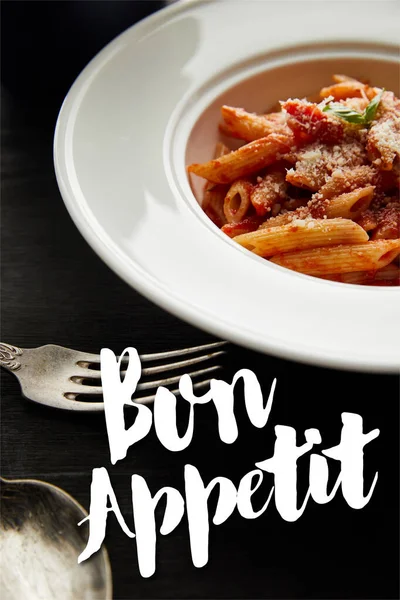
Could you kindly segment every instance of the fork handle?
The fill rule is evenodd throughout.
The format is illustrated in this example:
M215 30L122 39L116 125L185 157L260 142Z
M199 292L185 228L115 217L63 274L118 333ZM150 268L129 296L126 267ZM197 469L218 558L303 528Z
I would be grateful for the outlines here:
M21 367L21 363L17 359L17 357L22 355L23 351L21 348L5 343L0 342L0 366L1 366L11 371L16 371Z

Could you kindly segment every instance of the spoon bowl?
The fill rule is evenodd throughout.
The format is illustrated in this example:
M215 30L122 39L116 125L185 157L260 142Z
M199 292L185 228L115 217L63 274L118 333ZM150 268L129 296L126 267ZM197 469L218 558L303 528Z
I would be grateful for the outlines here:
M77 526L87 515L86 511L70 496L60 488L42 481L25 479L11 480L0 478L1 488L0 547L0 588L8 600L19 600L24 597L33 600L49 600L55 598L66 600L112 600L112 584L111 571L107 552L104 547L84 563L78 564L78 557L86 546L88 533L87 523Z

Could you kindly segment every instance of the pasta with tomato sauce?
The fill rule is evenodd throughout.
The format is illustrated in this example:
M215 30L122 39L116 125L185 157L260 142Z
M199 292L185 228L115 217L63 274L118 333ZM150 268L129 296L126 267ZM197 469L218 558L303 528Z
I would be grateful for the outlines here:
M390 91L375 87L344 75L333 75L333 85L320 89L320 103L299 99L290 99L280 102L280 111L262 115L250 113L241 108L222 106L221 133L240 140L245 143L234 151L219 142L213 159L205 163L189 165L188 171L207 180L202 206L205 212L220 229L244 248L274 263L299 272L334 281L365 285L400 285L400 100Z

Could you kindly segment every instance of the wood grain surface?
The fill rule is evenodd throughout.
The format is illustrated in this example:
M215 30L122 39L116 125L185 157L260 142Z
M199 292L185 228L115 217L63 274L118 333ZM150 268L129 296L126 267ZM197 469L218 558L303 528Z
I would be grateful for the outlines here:
M230 447L219 440L215 410L208 404L196 411L195 438L187 450L173 454L162 447L153 432L129 450L127 458L111 467L103 415L70 414L36 405L22 398L16 379L9 373L1 373L1 472L5 478L39 478L62 487L88 509L92 468L107 466L123 515L131 525L130 477L134 472L145 477L153 493L166 484L183 491L183 466L188 463L196 465L205 481L222 474L236 483L258 462L273 454L274 428L277 423L294 426L300 434L308 427L320 428L325 448L339 442L342 411L359 413L364 419L365 432L377 427L382 433L365 451L365 481L371 483L375 471L379 471L379 480L371 502L362 510L349 509L340 493L325 507L310 503L302 518L294 523L284 522L272 506L258 519L249 522L235 513L225 524L211 527L209 564L198 570L191 563L186 521L158 542L156 574L148 580L139 576L135 543L124 535L113 516L109 519L106 540L112 566L115 600L169 598L390 599L399 598L399 381L397 377L342 372L301 365L230 346L221 377L228 381L239 367L254 370L266 392L275 376L278 382L271 419L264 431L252 428L238 397L239 438ZM155 2L2 2L2 233L2 275L1 340L24 347L55 343L95 353L108 346L118 353L131 344L146 353L214 341L212 337L168 314L132 290L102 263L76 230L65 209L57 187L52 162L52 138L56 115L64 95L86 61L115 35L162 4ZM299 465L300 492L304 494L308 465L307 459ZM180 408L179 425L184 428L186 412Z

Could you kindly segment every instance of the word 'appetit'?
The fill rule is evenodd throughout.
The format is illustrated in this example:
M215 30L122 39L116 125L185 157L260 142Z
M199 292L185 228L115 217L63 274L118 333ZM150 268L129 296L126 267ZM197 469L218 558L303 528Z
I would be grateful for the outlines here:
M275 428L276 439L273 456L256 463L255 467L241 479L237 488L227 477L219 476L205 485L197 468L189 464L184 467L185 497L173 487L163 487L153 497L144 478L135 474L131 478L134 532L127 525L120 510L107 470L103 467L93 469L91 492L90 515L79 524L89 520L89 538L86 548L79 557L78 562L86 560L100 548L105 536L108 512L113 511L125 535L136 539L139 570L143 577L149 577L155 573L156 539L155 508L165 494L166 502L160 533L166 536L178 526L186 511L193 564L198 568L208 563L209 521L208 499L215 486L219 488L218 500L212 521L216 526L227 520L236 508L243 518L253 519L263 515L274 495L276 509L284 520L294 522L302 515L310 498L320 505L331 501L340 487L347 504L354 509L362 509L371 498L379 476L376 472L368 493L364 496L364 446L379 436L379 429L363 434L363 421L360 415L343 412L340 444L320 451L324 456L314 453L309 454L309 487L302 504L298 507L297 486L297 460L323 442L319 430L315 428L304 430L305 443L297 447L295 428L278 424ZM109 348L101 351L101 370L106 422L112 464L125 458L128 448L148 434L153 423L159 440L169 451L181 451L191 443L194 427L194 408L196 404L214 403L218 417L218 428L221 441L231 443L237 439L238 431L234 410L234 386L239 379L243 379L245 405L250 422L259 429L266 425L271 411L276 383L274 379L266 405L256 375L246 368L237 372L231 384L215 379L211 381L210 390L202 396L194 396L191 378L187 375L182 376L179 385L180 394L190 405L187 430L183 436L178 435L176 420L176 396L165 387L159 387L156 394L153 413L149 407L135 403L132 399L141 375L141 365L137 350L127 347L122 356L128 353L129 361L124 380L120 376L121 360ZM252 505L252 497L262 485L265 473L273 474L273 483L267 491L260 490L257 494L265 499L264 505L256 512ZM340 462L340 473L328 494L329 463L326 457ZM124 405L132 405L137 411L136 421L128 430L125 426Z

